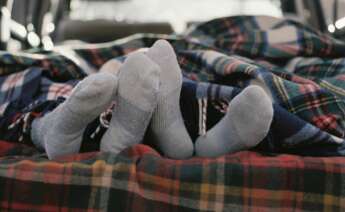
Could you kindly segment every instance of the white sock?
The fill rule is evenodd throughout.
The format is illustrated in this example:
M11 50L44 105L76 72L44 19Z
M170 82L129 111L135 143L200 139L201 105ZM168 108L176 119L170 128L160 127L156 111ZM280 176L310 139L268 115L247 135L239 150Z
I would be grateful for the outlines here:
M120 69L119 76L119 82L118 91L116 99L116 104L113 111L110 125L106 132L103 136L100 147L101 151L110 152L117 154L126 148L141 142L144 136L147 127L151 119L153 111L157 104L157 97L159 86L159 80L160 68L143 53L139 52L130 54Z
M44 148L49 158L52 159L61 155L70 154L79 152L84 131L87 125L109 107L115 95L117 88L117 77L114 75L106 73L99 73L97 74L92 74L81 81L73 90L71 96L67 98L65 102L60 105L54 110L44 116L33 121L32 125L31 136L34 143L40 147Z
M196 142L195 147L197 156L208 157L216 157L221 155L251 148L256 146L261 141L264 139L268 132L273 118L273 109L272 102L263 89L258 86L249 86L234 98L230 103L227 113L219 123L218 123L203 136L199 136Z
M160 84L160 88L158 96L158 103L156 108L152 117L151 128L152 132L158 147L167 156L174 159L182 159L192 157L194 149L193 144L184 124L180 109L179 102L182 83L182 73L177 61L176 55L171 45L166 40L159 40L150 48L147 54L153 61L159 65L161 69Z

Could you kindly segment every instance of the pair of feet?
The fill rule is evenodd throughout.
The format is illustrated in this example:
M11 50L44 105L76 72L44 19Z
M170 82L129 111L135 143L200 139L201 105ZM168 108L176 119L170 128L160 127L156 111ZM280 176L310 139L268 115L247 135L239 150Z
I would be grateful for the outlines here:
M167 157L178 159L188 158L193 155L194 147L184 125L179 107L179 101L182 82L182 75L173 49L167 41L162 40L155 43L146 53L136 52L129 55L118 71L104 72L91 75L82 80L74 89L69 98L50 113L33 121L31 135L33 142L44 149L50 159L55 158L61 155L70 154L79 152L83 134L87 125L108 108L114 100L116 104L113 110L110 125L102 138L100 147L101 151L117 153L128 147L132 146L141 142L149 125L158 146Z
M31 137L35 144L44 148L50 159L66 154L71 154L79 151L84 131L87 125L109 107L112 101L116 101L109 128L103 136L101 142L101 151L111 152L116 154L126 148L141 142L147 128L151 130L158 147L166 156L175 159L182 159L192 157L194 150L198 156L212 157L249 148L258 144L267 134L273 115L272 103L269 98L259 86L250 86L232 100L229 106L229 110L223 119L204 135L199 137L194 146L185 128L179 107L179 100L182 82L182 75L173 49L167 41L159 40L145 53L138 52L130 54L117 73L100 73L89 76L80 82L75 88L69 98L52 112L41 118L36 119L32 125Z

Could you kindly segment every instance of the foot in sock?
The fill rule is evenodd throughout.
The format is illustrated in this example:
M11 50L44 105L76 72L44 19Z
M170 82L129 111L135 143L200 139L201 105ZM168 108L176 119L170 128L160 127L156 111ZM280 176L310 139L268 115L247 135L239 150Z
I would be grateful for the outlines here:
M168 42L164 40L159 40L148 50L147 54L161 69L160 82L160 88L158 96L158 103L153 115L150 128L159 149L167 156L174 159L183 159L191 157L193 155L194 147L189 135L185 127L182 117L179 104L180 94L182 83L182 75L174 50Z
M98 71L101 73L110 73L115 75L118 76L120 67L122 66L122 63L116 59L111 59L109 60L101 66L100 70Z
M157 103L157 96L159 88L159 80L160 68L150 59L144 54L144 53L136 52L129 55L119 70L119 81L118 92L116 98L116 105L113 111L110 125L106 132L102 137L100 149L105 152L111 152L117 154L126 148L132 146L141 142L144 136L147 127L151 119L152 114Z
M107 73L97 73L89 76L82 80L73 90L71 96L67 98L65 102L60 105L54 110L44 116L33 121L32 125L31 136L34 143L45 150L49 158L52 159L62 155L75 153L79 152L84 131L87 125L109 107L116 93L118 81L115 75Z
M208 157L216 157L221 155L251 148L256 146L261 141L264 139L268 132L273 118L273 109L272 102L263 89L258 86L249 86L239 94L230 102L228 111L221 121L218 123L203 136L201 136L196 140L195 147L197 156Z

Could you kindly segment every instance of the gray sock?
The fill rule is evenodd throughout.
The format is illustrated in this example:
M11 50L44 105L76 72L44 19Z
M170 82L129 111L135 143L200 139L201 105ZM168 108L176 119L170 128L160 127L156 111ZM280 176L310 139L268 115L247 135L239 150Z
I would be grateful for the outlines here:
M151 127L152 132L158 147L167 156L174 159L182 159L192 157L194 149L193 144L184 124L181 113L179 104L180 94L182 83L182 75L174 50L168 42L164 40L159 40L150 48L147 54L153 61L159 65L161 69L160 86L160 90L158 96L158 104L155 110L152 118Z
M32 125L31 136L34 143L45 150L49 158L52 159L61 155L70 154L79 152L84 131L87 125L109 107L115 95L117 88L117 78L115 75L107 73L99 73L97 74L92 74L81 81L74 89L70 97L63 103L50 113L33 121Z
M242 150L248 149L255 146L264 139L268 132L273 118L273 109L272 102L263 89L257 86L249 86L231 101L227 113L219 123L218 123L203 136L200 136L197 140L195 145L196 151L196 155L204 157L216 157L227 153L231 153Z
M109 60L100 67L99 72L102 73L110 73L115 75L118 76L120 67L122 66L122 63L119 61L115 59L111 59Z
M159 88L159 80L160 68L143 53L136 52L129 55L124 64L121 66L119 74L119 86L116 100L116 104L113 111L110 125L106 132L103 136L100 147L101 151L110 152L117 154L126 148L141 142L144 136L147 127L151 119L152 114L157 102L157 96Z

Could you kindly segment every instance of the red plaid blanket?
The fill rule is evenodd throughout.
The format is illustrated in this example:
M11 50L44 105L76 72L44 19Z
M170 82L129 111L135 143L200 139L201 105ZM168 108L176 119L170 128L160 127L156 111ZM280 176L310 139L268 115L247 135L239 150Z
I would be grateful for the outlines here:
M265 155L254 152L246 151L213 159L194 158L189 160L180 161L163 158L150 147L143 145L137 145L123 152L117 158L110 154L95 152L75 155L62 158L56 161L50 161L36 154L34 149L5 142L0 142L1 151L0 180L0 207L4 210L69 211L163 211L312 211L340 211L345 210L345 158L339 157L303 157L288 155ZM17 156L19 154L27 156Z

